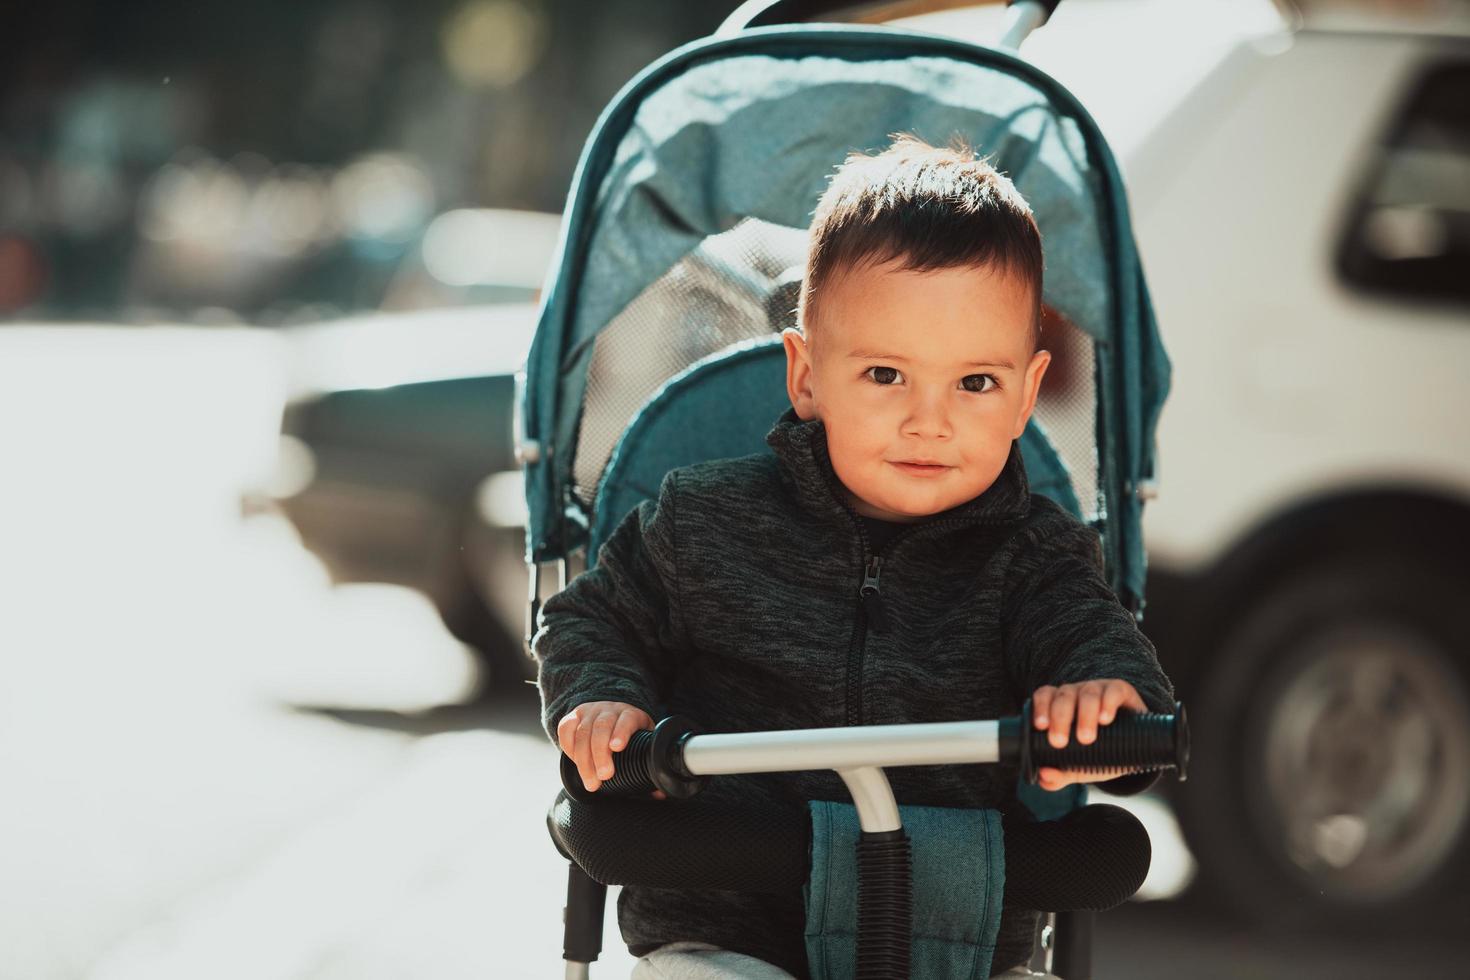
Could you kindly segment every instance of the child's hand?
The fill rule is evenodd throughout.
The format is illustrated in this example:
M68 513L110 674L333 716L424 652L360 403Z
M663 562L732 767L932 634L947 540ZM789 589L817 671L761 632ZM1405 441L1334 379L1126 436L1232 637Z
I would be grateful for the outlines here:
M581 704L565 715L557 726L558 741L562 751L574 761L588 792L596 791L602 783L614 775L613 752L622 750L634 732L655 727L649 713L629 704L611 701L598 701ZM653 796L662 800L667 795L655 789Z
M1049 743L1056 748L1065 748L1074 717L1076 721L1076 738L1080 744L1091 744L1097 739L1097 726L1110 724L1121 707L1144 713L1148 709L1131 683L1118 679L1103 679L1085 682L1039 687L1032 696L1032 718L1036 730L1049 730ZM1039 784L1046 790L1055 790L1072 783L1104 781L1115 777L1118 773L1098 772L1070 772L1042 766L1038 771Z

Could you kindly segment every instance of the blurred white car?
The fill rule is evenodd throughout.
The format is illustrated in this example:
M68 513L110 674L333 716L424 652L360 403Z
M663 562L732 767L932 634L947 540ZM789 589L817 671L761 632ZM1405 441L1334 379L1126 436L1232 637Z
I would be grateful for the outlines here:
M533 212L461 209L445 213L430 224L419 247L397 272L387 303L413 312L391 311L280 328L289 367L279 469L269 489L248 494L247 506L278 506L337 581L389 582L417 588L432 600L448 629L480 655L486 683L501 691L517 690L535 671L521 645L525 586L522 481L510 444L516 375L534 333L537 289L556 242L560 216Z
M1261 919L1278 923L1406 921L1446 905L1463 922L1470 854L1470 404L1470 4L1288 4L1068 1L1022 51L1088 104L1121 159L1146 270L1175 377L1159 431L1160 496L1145 509L1151 569L1146 626L1191 713L1195 750L1189 778L1174 794L1205 885ZM987 28L954 12L916 20L913 25L984 38Z
M1132 185L1137 229L1176 381L1159 430L1162 493L1147 511L1146 534L1157 570L1158 637L1192 709L1198 764L1180 793L1181 818L1208 880L1268 917L1370 920L1392 910L1412 916L1464 892L1470 862L1470 493L1470 89L1470 31L1424 33L1422 24L1308 19L1304 26L1240 44L1136 154L1153 179Z
M1196 744L1189 780L1172 791L1205 886L1269 923L1401 923L1443 908L1462 921L1470 906L1470 708L1470 274L1470 3L1313 4L1280 12L1264 0L1068 0L1023 49L1026 57L1073 89L1096 117L1119 156L1175 382L1159 428L1160 494L1145 511L1151 566L1146 627L1191 714ZM397 575L430 591L454 629L486 652L512 683L530 674L514 644L523 596L517 531L486 517L501 488L517 487L509 454L510 362L488 356L457 359L453 372L337 385L294 406L286 428L316 453L318 474L286 507L346 577ZM989 13L966 9L913 18L911 26L988 42L999 34ZM437 347L446 337L422 331L417 346Z

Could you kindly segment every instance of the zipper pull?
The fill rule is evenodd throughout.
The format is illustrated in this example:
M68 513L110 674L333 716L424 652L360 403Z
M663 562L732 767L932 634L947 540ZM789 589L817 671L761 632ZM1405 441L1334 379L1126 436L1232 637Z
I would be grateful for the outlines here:
M864 572L864 578L860 591L861 600L871 628L877 633L887 633L888 623L880 589L880 579L882 559L879 555L872 555L869 560Z

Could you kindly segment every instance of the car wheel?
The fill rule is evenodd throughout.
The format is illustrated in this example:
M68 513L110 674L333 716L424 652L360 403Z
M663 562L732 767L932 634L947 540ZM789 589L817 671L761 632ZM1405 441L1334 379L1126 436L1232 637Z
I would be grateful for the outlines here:
M513 584L524 587L520 561L504 534L493 535L481 525L475 525L472 514L461 519L449 539L451 543L439 560L439 571L430 595L448 631L473 651L478 661L482 679L479 689L483 695L521 693L526 689L525 680L535 678L534 665L525 650L522 637L507 626L505 616L492 602L494 589L507 587L507 576L497 571L495 560L508 561L519 574ZM505 553L514 552L508 560Z
M1179 787L1182 824L1200 865L1201 883L1255 918L1283 925L1340 927L1404 921L1458 896L1470 848L1470 621L1465 608L1470 578L1399 556L1378 554L1300 570L1249 604L1225 630L1190 705L1195 748L1189 780Z

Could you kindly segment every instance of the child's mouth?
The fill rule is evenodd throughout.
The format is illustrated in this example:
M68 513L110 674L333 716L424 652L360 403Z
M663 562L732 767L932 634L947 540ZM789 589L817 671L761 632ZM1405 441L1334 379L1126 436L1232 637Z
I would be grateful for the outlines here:
M931 477L940 475L948 471L951 467L940 464L901 462L890 462L902 472L914 476Z

